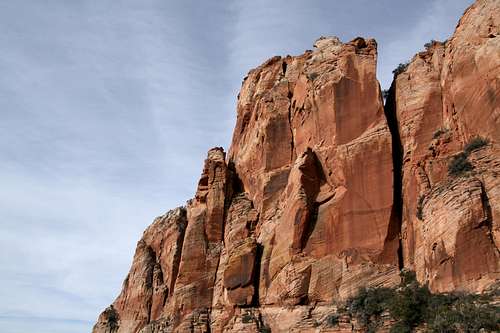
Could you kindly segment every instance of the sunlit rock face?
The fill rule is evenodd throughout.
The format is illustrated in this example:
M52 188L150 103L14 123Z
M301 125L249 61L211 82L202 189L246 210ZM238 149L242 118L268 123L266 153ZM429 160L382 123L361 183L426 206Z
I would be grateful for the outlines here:
M435 42L414 57L405 72L396 75L386 107L397 117L402 149L403 209L403 250L405 267L415 270L420 281L428 283L433 291L450 291L454 290L481 291L499 278L500 212L500 152L498 144L500 137L500 104L499 99L500 55L500 1L478 1L469 8L461 19L452 38L444 43ZM450 174L448 166L457 154L462 153L466 149L472 171L456 175ZM487 140L488 144L468 152L467 145L476 141L479 136Z
M500 209L500 113L498 99L500 70L499 1L478 1L466 11L451 39L445 43L436 42L414 57L406 70L396 76L384 107L376 74L377 46L375 40L359 38L344 44L335 37L321 37L314 45L314 49L298 56L274 57L250 72L243 82L237 105L237 121L228 155L219 147L208 152L195 196L185 207L176 209L156 219L138 243L131 269L115 302L101 314L94 328L93 333L232 332L352 332L361 328L350 317L340 317L334 326L328 320L340 304L362 287L397 286L401 268L415 270L419 280L435 291L465 290L479 293L499 279ZM468 172L449 173L448 164L478 135L488 143L467 148Z

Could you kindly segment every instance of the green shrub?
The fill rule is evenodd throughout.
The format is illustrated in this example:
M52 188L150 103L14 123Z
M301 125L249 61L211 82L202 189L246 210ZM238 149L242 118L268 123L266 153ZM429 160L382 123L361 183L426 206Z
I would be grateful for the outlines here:
M404 62L406 63L401 63L391 72L395 75L393 76L397 76L402 73L405 72L409 65L409 62Z
M413 330L409 327L401 323L397 322L391 327L390 332L391 333L411 333L412 331Z
M458 176L472 170L473 168L472 164L469 162L467 153L461 152L453 157L448 166L448 171L449 175L454 176Z
M387 288L375 288L371 289L361 288L358 293L357 296L349 300L347 308L360 322L364 326L370 329L376 329L381 314L388 309L391 301L395 294L394 290Z
M391 329L392 333L408 333L413 332L415 328L426 323L427 332L443 333L474 332L500 332L500 312L498 306L493 304L491 295L496 295L499 289L494 289L490 295L456 294L432 294L427 286L421 286L416 279L415 273L410 271L402 271L400 287L396 290L384 288L361 289L358 295L349 300L347 310L358 319L368 332L375 332L380 323L380 315L387 310L395 323Z
M491 304L491 300L488 296L476 295L440 294L442 295L433 295L433 301L428 310L428 327L431 332L479 332L482 328L488 332L494 332L499 330L500 326L500 315L497 307Z
M467 143L464 149L465 154L469 155L474 151L482 147L487 145L489 143L488 140L479 136L477 136Z
M439 42L435 40L431 40L431 41L424 44L424 46L427 50L433 46L434 44L439 43Z
M113 305L110 305L109 307L104 310L104 318L106 318L108 327L110 328L112 332L118 329L119 325L119 317L117 312Z
M453 157L448 166L448 171L449 175L454 176L458 176L464 173L473 169L473 165L469 162L468 158L471 153L476 150L487 145L490 142L486 139L478 136L468 142L465 146L463 152L458 154Z
M389 310L392 316L397 322L399 328L405 328L402 331L408 331L422 323L426 317L427 308L431 297L431 294L427 286L420 286L417 282L413 282L404 286L396 295L392 300L392 301L389 305ZM401 332L399 331L393 331L396 332Z
M413 285L418 284L417 278L416 277L416 273L413 271L404 269L399 273L401 281L400 284L401 287L405 287Z

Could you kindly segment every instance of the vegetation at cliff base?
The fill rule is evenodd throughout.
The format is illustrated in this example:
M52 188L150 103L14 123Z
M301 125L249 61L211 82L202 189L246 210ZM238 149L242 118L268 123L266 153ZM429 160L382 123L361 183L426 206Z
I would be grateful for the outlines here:
M367 332L376 332L380 325L382 316L386 315L395 322L391 328L391 333L398 333L413 332L417 327L423 328L425 332L447 333L460 332L498 332L500 328L500 311L492 302L493 293L479 295L454 293L446 294L432 294L428 287L420 285L417 280L414 272L404 271L401 274L401 284L397 289L381 288L361 289L358 294L347 302L347 311L358 320L360 324L366 328Z

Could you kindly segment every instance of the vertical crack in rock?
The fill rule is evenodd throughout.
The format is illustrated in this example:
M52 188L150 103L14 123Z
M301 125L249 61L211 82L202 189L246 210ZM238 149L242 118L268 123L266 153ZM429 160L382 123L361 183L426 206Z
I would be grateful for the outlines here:
M384 112L391 136L392 148L393 174L393 202L391 216L388 231L385 242L386 245L398 238L398 243L397 252L399 269L402 269L404 265L403 256L403 250L401 236L402 223L403 201L402 183L403 181L403 152L396 110L395 81L393 81L389 91L389 95L384 106Z
M296 186L292 181L290 187L285 191L289 191L293 198L296 198L288 208L290 216L286 216L285 219L291 219L293 231L293 240L290 248L293 254L298 254L303 250L316 223L317 215L317 208L316 199L320 188L321 178L316 155L311 148L307 148L307 150L298 158L291 177L297 180Z
M254 274L253 279L254 293L253 298L251 304L251 306L255 307L259 307L260 305L259 296L260 278L261 264L263 253L263 245L258 243L257 243L255 260L254 263Z
M483 183L481 182L480 181L481 187L481 199L483 206L484 211L485 209L485 219L475 228L480 228L484 226L488 229L488 237L494 248L496 249L497 253L500 253L500 249L497 246L493 237L493 215L492 210L488 196L485 188Z
M312 183L316 182L315 186L314 193L309 193L308 200L309 211L307 223L301 238L301 242L300 251L304 250L310 237L314 230L317 222L318 216L319 207L331 198L331 195L327 200L317 201L321 185L326 182L326 177L322 166L320 161L317 156L312 149L308 149L312 155L313 162L314 166L313 175L309 175L309 179L313 179Z
M286 75L287 67L287 62L284 60L283 59L282 66L282 75L284 76Z
M174 255L173 261L172 272L172 277L171 279L168 293L169 297L173 295L175 283L178 276L179 271L179 267L182 255L182 251L185 235L187 224L187 211L185 207L180 207L181 220L177 225L179 233L179 236L176 241L176 251Z
M232 192L233 194L231 200L228 200L228 206L226 210L226 214L228 209L232 199L237 195L245 192L244 186L242 181L237 172L236 169L234 162L230 160L227 167L232 176L230 177Z
M295 142L294 133L292 125L292 102L293 94L290 90L288 93L288 120L290 131L291 138L290 147L290 162L294 162L295 150Z
M293 128L292 124L292 120L293 104L292 106L293 93L290 89L290 85L288 85L288 91L287 95L288 101L288 121L290 132L291 137L290 148L291 146L290 155L290 162L294 162L295 150L295 141ZM285 60L283 60L282 65L283 72L283 76L286 76L287 64Z
M310 210L306 227L305 228L304 232L301 239L300 250L303 251L306 246L309 239L315 228L318 216L318 212L320 204L317 202L313 202L310 206Z
M154 270L157 263L156 254L153 249L149 246L147 246L146 251L146 259L147 263L145 284L146 288L149 292L147 294L146 304L147 312L147 317L146 324L149 324L151 320L151 316L153 299L153 294L154 274Z
M225 242L224 239L226 224L226 220L228 211L234 197L239 194L243 192L243 185L238 175L235 167L233 161L228 161L230 162L225 162L226 174L225 186L224 191L224 206L222 214L222 230L221 237L223 246Z
M211 306L207 311L207 316L206 331L207 333L211 333L212 329L211 331L211 312L212 314Z

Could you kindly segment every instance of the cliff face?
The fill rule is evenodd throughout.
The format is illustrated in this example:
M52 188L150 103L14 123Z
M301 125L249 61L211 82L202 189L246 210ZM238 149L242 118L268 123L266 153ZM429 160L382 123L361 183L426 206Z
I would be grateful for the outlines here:
M499 278L500 186L499 172L500 106L499 96L500 58L500 3L496 1L477 1L462 17L452 38L445 43L435 42L413 58L406 71L398 75L393 83L387 106L390 113L396 115L402 150L403 228L402 236L405 267L415 270L420 281L428 282L433 291L448 291L457 290L480 291ZM465 149L472 171L450 176L448 166ZM472 149L470 143L479 142L478 136L488 140L488 144Z
M360 287L396 286L401 268L416 270L419 280L435 291L463 290L480 292L499 279L500 211L500 112L498 99L500 70L499 2L482 0L469 8L460 22L453 37L446 43L435 43L414 57L406 70L395 77L385 108L376 76L376 42L359 38L344 44L335 38L320 38L314 50L295 57L275 57L250 72L245 79L238 99L237 122L228 156L219 147L209 151L195 197L183 208L178 208L155 220L138 243L131 269L115 302L101 314L92 332L203 332L314 331L351 332L357 324L341 317L339 325L329 325L328 316L336 312L336 304L355 294ZM449 173L448 165L465 148L465 170ZM466 145L477 136L487 139L487 144Z

